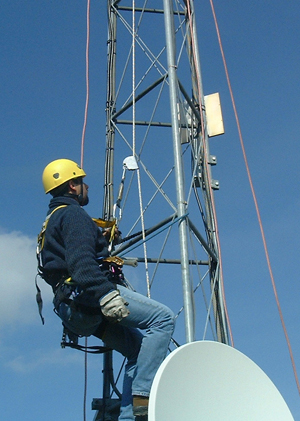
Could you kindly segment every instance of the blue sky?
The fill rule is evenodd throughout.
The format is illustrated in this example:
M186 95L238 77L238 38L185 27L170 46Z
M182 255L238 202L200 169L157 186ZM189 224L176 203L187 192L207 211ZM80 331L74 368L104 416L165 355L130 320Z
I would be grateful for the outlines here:
M3 383L1 405L2 418L6 420L82 420L84 366L83 353L60 349L61 325L52 311L50 290L43 286L46 324L42 327L36 310L34 280L36 271L35 241L46 212L48 199L42 191L41 176L45 164L59 157L68 157L79 162L85 98L86 3L78 0L70 2L15 0L0 5L1 79L0 123L2 182L3 198L0 223L0 281L2 293L0 312L0 374ZM251 172L264 226L272 267L285 320L298 370L300 366L299 322L300 318L300 288L297 267L300 249L299 230L299 141L298 114L300 107L299 82L300 7L297 3L277 0L273 2L214 2ZM226 134L210 141L210 151L218 157L218 165L212 169L214 177L220 181L220 190L215 194L223 262L226 297L236 348L250 357L267 373L284 397L296 421L300 419L299 398L283 333L275 303L253 202L248 182L208 0L198 5L197 20L204 93L220 92ZM106 68L106 5L92 1L91 16L90 102L85 151L85 169L88 174L91 201L87 211L94 216L101 216L105 135ZM101 378L102 358L93 355L89 360L88 383L88 420L94 418L89 406L93 397L100 397L102 392Z

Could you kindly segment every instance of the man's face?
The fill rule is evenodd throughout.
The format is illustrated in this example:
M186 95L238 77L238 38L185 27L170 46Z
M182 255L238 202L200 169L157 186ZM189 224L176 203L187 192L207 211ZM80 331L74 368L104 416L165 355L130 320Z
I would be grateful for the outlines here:
M88 190L89 186L80 179L74 186L74 190L75 190L77 196L79 196L80 200L80 205L83 206L87 205L89 201L88 192Z
M84 206L88 204L89 200L88 194L88 190L89 186L85 183L83 181L82 186L82 195L83 197L81 202L81 206Z

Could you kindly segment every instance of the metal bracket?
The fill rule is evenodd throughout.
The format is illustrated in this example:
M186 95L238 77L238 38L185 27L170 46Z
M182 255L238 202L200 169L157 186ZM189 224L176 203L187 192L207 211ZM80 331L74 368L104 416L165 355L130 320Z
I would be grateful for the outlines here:
M207 162L211 165L216 165L217 163L217 157L214 155L210 155L209 158L209 162Z
M213 190L219 190L220 184L219 186L219 181L217 180L213 180L212 178L211 182L211 186Z

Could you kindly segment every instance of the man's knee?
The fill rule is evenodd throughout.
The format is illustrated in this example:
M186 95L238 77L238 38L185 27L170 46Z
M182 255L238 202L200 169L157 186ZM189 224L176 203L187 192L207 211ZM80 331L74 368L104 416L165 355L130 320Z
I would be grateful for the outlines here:
M161 326L163 329L171 333L172 334L174 330L175 326L175 316L172 310L166 306L165 307L164 305L163 310L161 313L161 321L160 319Z

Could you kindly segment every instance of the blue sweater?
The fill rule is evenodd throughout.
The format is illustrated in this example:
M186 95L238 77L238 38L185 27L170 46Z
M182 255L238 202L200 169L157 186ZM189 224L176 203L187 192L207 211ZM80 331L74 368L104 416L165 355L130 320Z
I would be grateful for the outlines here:
M85 293L85 298L90 305L94 306L99 303L99 299L110 291L116 288L115 284L109 281L109 272L104 270L99 267L99 258L108 256L108 246L107 241L99 229L91 218L79 204L76 200L70 197L57 197L50 200L48 215L57 207L63 205L68 205L55 211L50 217L45 234L44 246L42 252L42 257L43 271L46 281L50 283L53 289L60 278L64 275L71 278Z

